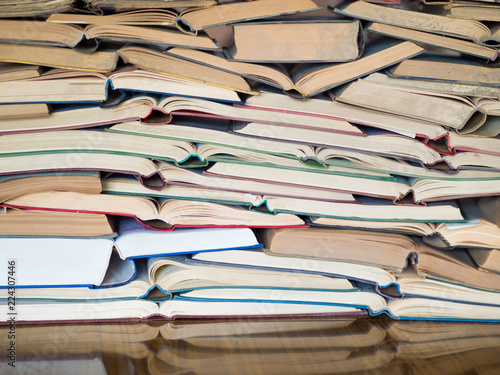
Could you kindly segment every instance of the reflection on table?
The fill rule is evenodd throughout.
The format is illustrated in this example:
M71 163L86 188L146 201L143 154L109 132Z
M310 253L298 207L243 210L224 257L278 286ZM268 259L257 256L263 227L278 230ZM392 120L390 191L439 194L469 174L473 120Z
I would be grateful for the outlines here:
M392 321L394 320L347 317L343 318L288 319L284 320L260 319L133 322L16 325L15 333L16 369L9 367L7 357L3 355L0 363L0 374L236 374L440 374L496 374L500 365L500 325L487 323ZM4 353L9 347L9 326L3 324L0 328L0 339Z

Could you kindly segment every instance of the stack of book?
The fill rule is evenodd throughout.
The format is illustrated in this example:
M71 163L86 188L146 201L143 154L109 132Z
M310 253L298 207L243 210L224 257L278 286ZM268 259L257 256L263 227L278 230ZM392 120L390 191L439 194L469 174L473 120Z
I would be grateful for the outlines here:
M500 320L500 94L500 80L495 63L498 45L499 6L475 4L422 5L411 2L376 4L364 1L337 3L319 0L210 1L206 0L138 1L87 0L81 10L71 0L0 5L0 243L0 274L4 315L19 321L51 321L256 316L388 315L396 319Z

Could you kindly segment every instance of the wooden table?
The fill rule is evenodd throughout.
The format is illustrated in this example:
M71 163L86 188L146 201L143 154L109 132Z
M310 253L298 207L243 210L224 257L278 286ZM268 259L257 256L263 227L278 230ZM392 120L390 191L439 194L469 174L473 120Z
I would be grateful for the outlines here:
M158 321L146 323L128 322L71 324L17 325L15 333L15 370L8 365L9 358L2 354L0 374L184 374L252 374L440 374L497 374L500 370L500 324L451 322L407 322L366 318L271 319L252 319L204 321ZM8 326L1 326L0 333L3 354L9 351Z

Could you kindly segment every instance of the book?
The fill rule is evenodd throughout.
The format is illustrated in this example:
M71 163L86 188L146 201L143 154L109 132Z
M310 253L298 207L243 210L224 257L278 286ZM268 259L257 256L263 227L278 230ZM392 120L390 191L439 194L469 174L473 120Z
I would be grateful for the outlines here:
M345 121L332 118L317 118L315 124L311 124L308 116L296 113L270 113L265 110L243 107L196 98L190 98L175 96L171 96L161 100L155 107L175 118L178 115L185 115L205 118L210 117L222 119L228 119L246 122L254 122L276 124L298 128L313 129L363 136L363 132L355 126ZM200 128L204 125L200 123Z
M242 269L240 267L193 264L187 263L185 255L170 255L161 257L157 256L134 260L137 271L133 279L125 284L106 288L86 288L82 287L62 288L21 288L16 297L24 302L34 301L41 302L83 302L143 299L155 301L168 300L175 294L191 290L220 288L229 291L244 288L254 288L258 290L274 290L277 294L281 290L294 290L313 291L326 290L334 292L355 292L359 289L345 278L339 277L334 278L318 275L298 275L294 273L287 274L282 272L250 268ZM107 275L112 274L115 270L112 265L108 268ZM210 241L209 236L205 238Z
M421 178L426 178L440 180L464 180L493 179L497 178L496 171L499 159L493 155L473 153L474 152L463 152L452 155L444 155L438 160L425 165L421 165L387 156L365 153L354 150L334 149L328 149L329 158L325 159L324 163L328 166L344 166L352 168L378 172L387 172L391 171L395 174L402 176Z
M72 211L110 214L114 215L135 217L145 224L149 226L161 229L172 229L176 227L249 227L300 226L304 225L304 221L295 215L287 213L279 213L272 215L260 212L254 212L242 207L199 201L173 200L158 200L148 197L102 194L84 194L65 192L43 192L25 195L3 202L6 206L32 209Z
M363 264L370 264L396 270L401 272L411 265L416 271L418 276L434 278L481 289L496 291L495 281L500 275L482 271L477 268L469 256L466 249L456 249L447 252L429 247L420 241L416 241L393 234L373 232L360 232L356 231L315 228L296 229L285 230L265 230L262 235L265 251L272 255L314 259L337 259L341 261L350 261ZM406 244L406 249L400 252L399 265L395 264L396 258L395 254L389 255L390 247L386 242L375 254L373 248L377 242L385 242L386 239L394 244L398 239ZM346 245L337 247L339 233L343 234L352 241L359 240L359 244L356 248L356 252L351 251L346 252ZM310 244L316 243L318 251L311 253L300 241ZM363 247L363 237L377 239L367 243L367 247ZM365 248L364 257L359 253ZM383 259L387 259L383 265ZM306 241L304 236L308 236Z
M273 303L273 301L279 301L283 303L296 304L304 304L337 305L347 307L357 306L372 311L378 312L386 306L385 298L380 295L371 291L338 292L330 291L309 291L305 293L299 290L281 290L277 292L272 290L256 290L248 288L239 288L237 289L202 289L183 292L179 294L179 299L197 302L219 301L229 303L237 302L241 301L245 302L262 303Z
M105 102L108 98L107 80L104 75L95 72L75 71L69 71L65 69L56 69L42 74L40 76L26 79L0 82L0 88L2 92L0 99L0 103L58 103L71 102L75 103L98 102Z
M488 45L479 44L464 40L423 31L414 30L407 28L376 22L371 22L365 29L371 32L423 44L434 47L439 47L465 54L478 57L489 60L495 60L497 55L497 51Z
M85 237L115 237L115 233L112 218L102 214L91 214L67 212L59 212L28 210L6 209L4 213L0 213L0 236L5 237L12 237L16 236L21 237L40 237L44 236L53 237L66 237L70 238Z
M458 151L466 151L470 158L473 154L486 154L485 157L479 156L485 160L485 166L492 166L497 165L497 161L500 154L498 150L499 142L499 137L477 137L467 136L467 134L458 134L454 132L451 132L446 135L438 138L426 141L426 146L446 155L458 155ZM476 133L481 131L481 127Z
M79 129L99 126L111 124L123 121L138 120L148 117L154 112L157 116L151 116L155 122L168 122L168 116L153 109L157 102L154 98L145 96L139 96L125 101L114 107L103 108L96 105L82 106L70 106L70 108L64 108L47 113L42 116L33 118L25 118L23 116L10 120L2 120L2 128L0 134L9 134L46 131L50 130L67 129ZM105 88L105 82L98 77L96 81L94 80L95 87ZM101 98L107 94L104 92L98 93L92 92L92 99ZM72 94L68 94L67 98L76 98ZM30 84L26 84L26 89L29 90ZM24 97L20 100L26 100L30 96ZM45 88L51 87L44 83ZM5 106L0 104L0 109ZM63 81L63 87L67 86ZM49 99L51 95L46 96ZM34 100L40 100L40 95L39 98ZM57 99L61 99L60 95Z
M24 286L39 286L70 285L74 286L81 285L90 286L102 284L113 250L113 239L97 238L70 238L48 237L35 238L21 237L2 237L2 247L0 251L0 257L4 264L8 264L12 268L0 271L3 278L0 288L6 289L14 283L16 288ZM14 274L9 280L8 275L9 270ZM128 279L132 278L133 274L129 274Z
M429 203L425 206L411 205L396 205L387 200L364 197L358 197L354 202L348 194L325 189L315 189L315 194L311 196L309 187L291 185L283 189L282 185L257 181L204 175L187 169L180 169L168 164L163 164L161 173L167 184L167 189L159 192L148 194L160 197L169 196L168 185L177 185L197 188L254 194L271 193L255 210L271 213L289 213L307 215L315 215L356 220L409 221L464 221L459 209L453 202L443 202ZM208 192L204 195L204 190L199 193L202 200L215 200L226 198L223 202L234 204L234 200L249 205L248 199L242 199L233 195L229 196ZM134 195L138 194L143 195L144 191L131 186L130 181L126 181L125 184L121 183L115 188L111 188L109 192L128 192ZM239 165L234 165L236 170ZM197 196L195 192L193 199Z
M73 162L73 158L79 159L78 155L74 155L75 152L94 153L124 154L128 155L175 161L181 163L186 160L192 155L196 154L195 145L189 143L163 139L148 138L132 135L127 135L100 131L72 130L39 132L20 134L8 134L0 137L2 148L1 156L17 156L37 154L48 154L67 153L67 159L55 164L55 169L59 165L69 168ZM92 162L95 168L96 158Z
M390 272L380 267L336 261L332 261L319 258L306 260L302 258L272 256L267 254L262 251L234 251L230 250L223 253L212 252L210 253L199 253L191 255L188 259L191 263L195 264L199 263L213 265L230 265L244 268L250 267L287 272L295 272L299 275L304 274L315 274L333 277L346 278L350 280L373 286L377 292L387 296L401 296L398 292L394 293L394 286L397 285L397 278Z
M81 103L92 102L101 103L101 108L112 107L120 104L124 99L133 101L140 93L161 94L172 94L208 98L215 100L234 102L242 101L235 91L192 81L131 68L123 68L108 76L95 72L73 71L62 69L55 69L48 71L37 77L21 80L0 82L2 90L1 103ZM151 107L158 104L152 99ZM125 98L126 93L130 93L129 97ZM78 110L76 106L70 109Z
M43 103L34 103L30 104L5 104L0 106L0 120L12 120L22 118L30 118L45 117L49 116L49 109L47 104Z
M178 31L137 26L106 24L89 25L85 27L74 24L39 21L15 20L0 20L0 38L1 42L39 44L73 48L80 51L92 52L96 50L100 41L145 43L164 47L171 46L179 46L211 50L221 50L210 38L201 35L197 36L185 34Z
M316 157L315 147L305 142L300 143L288 141L284 136L280 137L281 133L288 133L304 132L313 136L319 134L334 140L345 135L349 139L353 139L353 143L362 143L368 139L358 133L357 135L338 133L334 131L321 131L316 129L301 128L300 122L307 126L305 122L297 121L293 124L277 125L254 123L261 128L255 132L263 137L246 137L242 130L230 125L227 121L218 121L210 122L206 120L202 122L181 121L163 126L160 124L152 126L147 124L129 121L114 125L108 128L108 132L121 133L123 137L129 135L142 136L146 139L153 138L181 140L223 147L230 149L237 149L270 154L301 160L312 165L324 167L323 160ZM340 128L334 122L326 121L320 121L319 126L328 126L329 130L333 127ZM216 151L216 147L209 151L213 155ZM340 126L345 129L344 122L340 122ZM258 109L256 114L264 117L265 113L259 114ZM301 116L301 120L305 120L308 116ZM266 128L267 132L257 132Z
M438 94L409 88L392 87L362 80L352 83L336 97L336 100L350 104L375 109L384 112L392 113L435 123L463 134L472 133L481 127L486 121L486 111L478 107L471 102L461 97L443 97ZM384 95L375 95L382 90Z
M306 187L312 191L317 189L338 191L347 193L371 196L380 198L391 199L395 201L403 197L408 192L408 185L397 181L377 180L371 181L368 187L362 178L356 177L332 175L306 171L298 171L283 169L279 169L267 166L247 165L241 165L234 167L231 163L217 162L207 169L204 173L210 176L224 177L231 179L241 179L280 184L282 188L289 185Z
M427 202L448 200L478 196L497 195L499 180L484 180L479 184L475 181L458 181L435 179L410 179L406 180L400 177L392 181L384 179L371 181L369 186L364 184L363 176L336 176L314 171L299 171L275 168L263 165L241 165L235 168L233 164L219 161L207 168L204 173L211 176L267 182L288 186L305 186L311 189L322 189L350 193L363 196L369 196L377 198L390 199L395 203L404 204L426 204Z
M284 193L278 186L271 184L246 182L247 185L226 179L210 178L203 176L199 173L184 172L170 164L152 160L147 158L129 155L98 153L86 153L63 152L48 154L39 154L35 163L30 155L12 156L4 156L0 158L0 176L20 177L24 174L43 173L60 173L74 171L75 167L73 163L78 160L78 171L110 172L135 176L138 182L148 189L143 191L153 195L166 188L166 183L188 183L203 185L207 184L207 188L218 188L234 191L254 192L258 194L280 195ZM199 151L205 162L219 160L216 155L224 153L235 155L231 160L236 163L253 163L260 164L274 162L277 167L301 170L307 170L316 169L294 160L266 154L236 149L219 147L209 150L215 153L214 157L204 150L208 148L202 146ZM353 201L349 194L335 193L321 194L317 192L317 199L348 201ZM353 175L352 171L347 168L328 167L323 170L324 173L344 175ZM285 195L307 197L307 192L300 188L292 188ZM384 179L394 180L386 175L366 172L366 178ZM191 164L187 165L196 167L200 164ZM163 172L168 170L166 178ZM364 175L360 172L354 175ZM244 159L245 155L249 159Z
M272 164L281 167L302 170L319 170L279 156L297 157L312 151L310 146L302 146L288 143L257 140L245 144L240 142L241 136L227 135L222 131L211 132L213 136L222 135L222 141L227 142L229 147L225 146L198 145L185 141L181 141L114 132L105 132L85 130L69 130L65 131L50 131L31 134L10 134L0 137L0 143L4 144L0 167L0 174L12 174L53 171L71 171L77 160L80 170L103 171L110 171L138 175L143 183L149 187L158 189L164 186L164 178L158 172L169 164L156 164L146 158L169 161L178 165L182 164L189 167L198 167L206 165L211 161L222 159L224 154L233 156L229 160L243 163ZM374 172L359 172L341 167L324 168L324 173L354 175L377 179L392 179L386 174ZM41 156L36 162L31 163L29 157L33 153ZM26 139L36 139L36 143L27 143ZM264 154L270 151L275 152L277 156ZM202 134L204 129L193 129ZM82 139L87 140L84 145ZM306 151L300 155L301 150Z
M116 90L135 93L140 92L145 92L155 94L197 97L225 102L240 102L241 99L237 91L205 83L173 76L140 69L118 69L108 78L113 89Z
M462 1L451 1L450 3L443 6L444 9L448 11L449 16L455 18L484 21L500 22L500 12L497 7L492 4L476 4L468 2Z
M471 20L455 19L444 16L389 7L386 7L362 1L356 1L336 8L334 12L350 17L392 25L426 32L433 33L470 40L479 44L488 42L492 37L490 29L482 23Z
M234 90L252 95L253 91L244 78L238 76L212 67L184 60L175 56L160 52L154 49L141 47L132 45L120 48L118 54L123 61L141 69L174 77L188 79L196 82L203 83Z
M402 272L411 264L415 262L415 256L418 250L418 245L410 237L402 235L369 231L322 228L313 227L294 230L282 230L272 229L260 231L259 235L263 244L266 254L286 257L317 258L375 266Z
M398 289L404 296L434 299L437 303L441 300L453 301L461 303L478 304L497 306L500 304L499 295L497 291L491 291L478 289L474 287L470 287L446 281L443 281L431 278L422 278L411 274L415 273L406 271L397 278Z
M468 251L471 257L480 268L491 272L500 273L500 250L495 248L493 249L479 249L469 248Z
M500 246L498 241L500 233L497 221L490 217L486 217L486 215L479 207L476 199L461 199L458 201L463 214L467 221L462 223L445 223L388 222L347 220L321 217L311 217L310 222L315 225L343 229L356 229L380 231L413 235L424 236L423 241L434 247L443 248L463 247L468 248L470 253L474 248L485 249L494 248ZM485 255L488 250L484 250Z
M436 58L422 56L421 58L410 59L404 62L398 64L388 69L391 77L395 77L411 79L435 80L456 83L465 83L484 86L493 87L497 86L500 82L496 76L494 68L490 68L480 64L475 61L461 58L454 58L434 57Z
M291 97L275 90L260 90L259 94L246 98L244 104L235 103L247 107L261 108L269 111L299 113L310 116L321 117L330 117L347 121L354 124L382 129L414 138L418 135L430 138L435 138L445 133L444 129L440 126L419 120L411 119L366 108L351 105L339 102L334 100L335 95L323 97L319 95L306 101L298 101ZM364 79L366 79L377 73L372 73Z
M40 76L43 71L42 67L34 65L29 65L18 63L14 63L0 62L0 82L7 81L22 79L32 78Z
M315 3L309 0L294 0L283 4L276 0L266 0L256 4L249 4L245 2L239 2L216 5L214 1L204 1L204 7L188 9L180 14L173 11L161 11L154 9L153 15L161 14L161 25L176 26L184 32L195 33L206 28L241 21L252 20L286 14L309 11L319 9ZM151 22L151 8L157 8L160 2L154 2L147 6L138 1L133 8L142 8L142 9L123 14L114 14L110 16L75 15L69 14L55 15L48 20L52 22L91 23L89 24L100 23L128 22L147 23ZM181 7L183 2L179 2L175 5L171 5L172 2L163 2L163 6L168 8ZM128 4L120 4L120 2L114 2L112 8L120 7L124 10L130 9ZM99 4L100 0L91 2Z
M297 291L283 291L281 300L291 304L315 303L323 305L357 306L368 310L369 314L377 316L384 313L395 319L410 320L436 320L445 319L489 321L498 321L498 314L500 310L499 306L492 306L444 301L437 304L433 300L422 298L407 298L388 300L373 292L345 293L350 295L339 296L332 292L311 292L306 295ZM243 289L230 295L218 289L197 290L182 293L180 298L195 302L224 301L229 304L241 301L267 303L274 301L270 292L264 293L249 289Z
M299 273L309 273L345 277L360 282L373 285L380 294L393 298L400 295L399 291L412 297L436 299L440 301L445 300L466 303L475 303L488 305L498 305L498 291L479 290L476 286L468 287L461 283L437 280L429 275L425 278L418 276L412 268L408 268L405 272L397 277L382 268L366 265L327 260L319 258L305 260L304 258L275 256L271 256L261 252L231 251L223 254L215 253L193 254L191 262L196 263L219 264L230 264L244 268L249 267L288 271L293 270ZM397 293L390 289L397 285ZM439 302L428 301L431 305ZM467 280L467 276L461 279Z
M282 303L276 302L271 305L272 311L267 310L264 304L259 304L244 302L239 303L213 302L204 302L201 306L199 301L173 299L159 304L145 300L137 300L70 303L24 303L22 309L19 309L16 322L39 322L41 316L45 322L62 322L119 320L124 321L137 320L145 320L155 318L167 319L184 318L238 318L245 317L250 318L269 317L339 316L366 315L364 311L357 308L328 305L311 305ZM7 311L7 305L2 305L5 314Z
M249 249L261 247L252 231L248 228L192 228L178 229L170 231L160 231L146 227L133 218L122 218L119 222L119 236L115 240L115 246L118 253L122 259L130 259L162 255L183 254L204 251L219 251L227 249Z
M293 188L284 192L280 187L272 184L256 183L249 181L243 181L239 184L231 184L232 180L226 180L227 184L223 185L225 179L215 178L201 178L198 186L190 181L178 180L174 177L170 176L167 184L162 190L152 191L138 182L137 179L126 176L111 175L103 180L103 192L110 194L119 194L145 196L169 199L196 200L207 201L217 203L245 206L252 210L274 213L275 203L281 201L283 197L290 197L298 205L304 200L302 204L303 208L298 212L302 213L307 212L308 200L336 202L357 202L351 194L317 192L313 200L308 189ZM291 202L286 200L278 206L285 207ZM171 169L172 173L178 172ZM182 176L182 171L178 174Z
M35 192L46 191L71 191L89 194L98 194L103 190L99 173L93 172L68 172L66 173L41 173L6 175L0 176L0 201L2 201L26 194ZM2 160L0 157L0 161L10 162L8 160Z
M386 41L371 47L367 47L364 54L358 60L326 66L312 67L299 65L291 75L278 68L263 65L233 61L229 61L221 57L200 51L190 50L179 48L168 49L168 54L207 65L236 74L270 85L283 89L285 92L303 97L310 97L345 83L359 77L384 68L408 58L418 55L424 49L411 42L404 42L387 46Z
M21 3L14 3L6 1L1 3L0 8L3 17L7 17L11 18L18 17L31 17L41 15L45 15L53 13L71 11L73 0L63 0L37 1L28 0Z
M137 177L141 184L153 190L158 190L165 186L165 182L158 174L158 167L155 162L147 158L128 155L99 153L82 153L62 152L51 154L40 153L34 161L32 155L10 156L4 156L0 158L0 177L6 179L10 176L11 182L4 182L5 187L14 183L14 189L9 188L8 193L2 193L2 200L18 195L18 192L25 194L39 189L39 184L24 185L25 182L41 180L45 186L56 179L42 176L35 178L34 174L42 174L59 173L58 183L62 185L64 180L71 180L75 170L75 163L78 164L78 171L88 171L87 173L99 171L131 174ZM31 179L20 180L25 174ZM22 186L13 178L17 178L22 182ZM101 192L99 187L99 191L95 190L95 194ZM72 189L78 188L72 185ZM102 180L98 179L100 185Z
M131 9L170 8L177 8L175 7L188 8L208 7L218 4L215 0L152 0L145 1L127 0L84 0L84 7L91 9L95 9L104 12L114 11L118 13Z
M233 26L234 42L232 46L227 49L226 54L227 58L235 61L285 63L314 62L340 62L356 60L363 51L363 39L360 33L360 25L358 20L345 20L347 21L313 22L282 22L238 23Z
M482 198L477 199L460 199L461 210L466 218L468 219L466 223L458 224L448 224L437 226L435 234L423 239L432 246L440 248L465 247L470 249L475 248L480 248L484 249L500 247L500 231L498 217L493 216L485 207L482 202Z
M493 98L500 93L500 90L496 87L474 84L473 82L469 83L459 83L437 80L429 80L417 78L411 79L404 78L392 75L390 72L386 72L390 75L375 73L364 78L365 80L377 82L389 85L407 87L444 94L488 98Z
M296 127L258 123L246 123L236 124L231 128L231 132L207 130L195 127L187 127L175 126L171 123L167 125L144 126L142 124L128 122L112 126L109 130L132 134L152 136L153 137L190 140L192 142L206 143L253 150L297 159L310 164L324 167L328 163L330 158L334 158L345 149L373 153L415 162L421 164L434 164L442 159L441 155L437 152L418 140L387 132L376 132L363 136L330 132L313 129L304 129Z
M484 271L477 267L468 254L467 249L461 248L457 248L452 251L445 251L426 247L426 251L419 254L418 259L419 263L417 269L418 275L422 277L428 277L474 288L493 291L497 291L497 285L495 279L499 277L499 274Z
M158 143L158 151L166 151L159 148L162 143L166 148L170 141L163 142L159 139L150 139L146 137L132 138L128 149L117 147L118 143L110 148L111 140L118 142L122 138L108 137L100 140L100 135L87 132L81 133L95 148L81 153L82 148L76 144L79 134L69 131L61 133L48 132L47 137L39 137L39 148L18 148L14 147L0 158L0 175L17 175L25 173L56 172L60 173L73 171L77 162L79 171L110 172L135 175L142 184L150 189L157 190L164 188L167 182L182 182L183 178L190 179L190 183L200 184L209 183L208 187L231 188L236 191L251 191L273 195L282 195L277 187L267 184L252 183L252 187L239 184L227 179L205 181L201 175L184 172L161 160L169 160L187 167L201 167L213 161L223 160L227 162L256 164L307 171L314 170L326 174L350 176L361 176L365 178L388 180L396 180L385 173L355 170L340 166L326 167L322 169L302 163L297 160L250 150L214 145L195 145L185 142L175 143L179 146L193 151L182 155L181 148L176 151L177 156L159 153L141 154L140 146L133 150L131 142L140 141L153 145ZM54 143L55 149L41 144L49 137L57 138L63 136L61 142L66 141L66 147ZM332 200L353 200L345 194L331 194ZM288 195L302 191L301 196L307 194L300 189L292 189ZM30 160L33 153L39 155L35 161ZM26 133L19 138L30 138ZM284 149L284 145L276 144ZM323 199L327 196L321 195Z
M116 69L118 58L116 52L108 51L97 51L89 54L70 49L50 46L18 44L10 43L0 43L0 61L20 63L45 66L61 68L103 72L103 73L110 72Z
M171 231L160 231L145 227L132 218L117 221L118 236L114 239L100 238L26 237L2 237L2 255L16 271L17 286L21 287L80 286L105 286L109 287L126 283L132 280L137 272L136 267L131 259L163 255L181 254L204 251L219 251L227 249L251 249L261 247L252 231L247 228L204 228L182 229ZM53 267L62 268L61 272L53 272ZM7 288L7 274L2 287ZM94 261L96 270L90 270ZM92 247L92 251L86 251L88 247ZM117 254L112 257L113 249ZM106 272L110 272L106 279Z
M50 23L43 21L19 20L0 20L0 41L9 43L34 44L63 47L76 48L84 38L83 27L76 25L70 25ZM97 49L97 43L88 43L88 49L84 48L85 51L92 52Z

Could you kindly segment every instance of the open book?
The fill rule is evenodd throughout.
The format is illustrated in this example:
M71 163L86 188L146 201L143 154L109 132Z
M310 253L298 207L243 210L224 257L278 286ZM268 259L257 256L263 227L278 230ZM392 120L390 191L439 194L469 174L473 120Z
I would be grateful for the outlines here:
M359 80L350 84L336 99L341 102L386 112L435 123L463 134L472 133L486 122L486 111L465 98L457 96L445 95L416 89L391 86L363 80Z
M343 277L366 284L370 284L381 294L392 297L400 296L399 291L424 298L445 299L451 301L498 305L498 296L491 299L494 294L498 292L498 274L494 274L477 269L468 256L464 256L465 252L460 250L455 254L429 248L424 246L420 253L417 249L418 262L407 269L405 273L397 277L383 268L356 263L329 260L318 257L308 257L272 256L258 251L232 251L221 253L214 252L193 254L191 258L193 263L222 264L230 264L236 266L245 267L249 266L273 270L293 270L299 273L308 273L326 275L336 277ZM475 290L480 290L475 297L470 293ZM406 286L399 288L399 281ZM425 287L421 288L423 282Z
M461 210L466 218L466 222L459 223L403 222L346 220L340 219L320 217L314 217L310 218L311 222L316 225L341 229L359 229L373 231L379 231L391 233L397 233L415 236L424 236L423 241L434 247L441 248L463 247L468 248L470 253L474 248L478 248L477 253L487 255L489 251L486 249L496 248L500 247L500 230L498 217L493 216L485 211L482 207L486 207L483 201L489 198L480 198L478 199L462 199L458 201Z
M426 204L427 202L448 200L462 198L480 196L496 195L500 186L500 181L484 179L480 183L474 180L468 181L416 178L418 179L405 179L401 177L394 179L373 179L368 176L335 176L315 171L299 171L283 169L277 169L269 166L251 165L239 165L236 169L233 164L219 161L210 166L204 173L211 176L267 182L279 184L285 186L302 186L314 189L330 190L378 198L392 199L394 203L407 204ZM365 177L372 180L368 185Z
M168 185L159 191L148 191L137 182L128 178L112 177L104 180L104 192L115 194L146 195L169 199L198 200L240 205L259 211L271 213L291 213L295 214L341 218L349 220L363 220L437 222L464 221L459 209L453 202L430 203L425 206L409 205L395 205L391 201L358 196L356 200L349 194L326 189L312 189L306 186L290 185L283 189L283 185L261 181L211 176L186 169L180 169L165 163L160 172Z
M385 233L313 228L284 230L268 229L263 232L262 239L266 250L270 255L287 256L315 259L329 259L376 265L382 267L396 269L399 273L411 264L419 276L435 278L462 285L488 290L498 291L497 283L500 275L478 269L465 248L457 248L451 251L445 251L432 248L419 241L413 240L408 237ZM346 240L359 241L355 252L347 251L348 246L337 241L340 232ZM314 246L320 249L315 255L305 250L305 246ZM400 240L397 258L395 252L391 253L390 242L394 245ZM385 244L375 253L373 243ZM400 265L395 265L398 260Z
M245 2L239 2L226 4L214 5L214 1L197 2L206 7L193 7L179 14L171 10L149 9L143 9L104 16L100 16L84 14L59 14L51 16L48 21L53 22L94 24L106 23L115 24L155 24L151 19L155 19L163 26L176 26L182 31L189 33L194 33L205 28L229 23L307 11L319 9L317 5L309 0L291 0L284 3L278 0L264 0L256 4L249 4ZM186 7L183 1L171 2L162 2L163 7ZM100 7L106 6L107 1L92 1L88 3L94 3ZM127 9L127 5L115 1L112 5ZM140 2L136 2L133 8L137 8Z
M500 85L500 79L497 77L495 68L489 68L471 59L446 57L444 56L423 56L418 58L408 60L400 63L388 69L391 77L406 78L413 80L419 79L424 80L435 80L441 82L451 82L457 84L468 84L494 87Z
M116 235L114 229L112 218L103 214L64 212L11 209L4 209L5 212L0 212L0 236L15 237L13 236L26 237L57 236L66 238L113 237Z
M382 6L362 1L356 1L341 6L335 10L336 12L350 17L373 21L406 28L471 40L477 43L487 43L493 38L489 28L480 22L472 20L459 19L443 16Z
M127 97L128 92L132 95L144 92L152 94L184 96L208 98L214 100L232 102L240 102L241 100L238 94L233 90L180 78L128 67L124 67L107 76L102 73L59 69L54 69L47 71L40 75L23 79L9 78L6 73L5 79L0 82L1 93L0 103L76 103L67 110L75 111L84 110L76 106L85 103L100 103L101 108L96 107L88 110L88 116L92 113L105 117L107 108L112 107L118 111L121 103L126 106L139 98ZM46 118L47 127L54 128L58 127L54 112L50 114L51 119ZM80 119L81 126L92 126L93 117ZM67 114L66 121L67 125L62 124L59 126L70 127L74 119ZM156 101L151 101L150 107L158 111ZM139 118L144 117L144 113L139 112L135 115ZM122 121L118 113L114 121ZM51 126L50 121L56 122ZM18 117L35 117L33 116L22 116ZM18 126L22 131L20 122ZM145 113L146 118L150 113Z
M495 60L497 56L497 51L488 45L478 44L473 42L439 34L416 30L414 30L404 27L400 27L388 24L376 22L371 22L366 28L366 30L375 33L423 44L430 46L440 47L465 54L480 57L489 60Z
M195 264L188 262L185 255L172 255L164 257L150 257L146 259L135 259L136 274L133 279L124 284L105 288L66 287L23 288L19 289L16 297L25 301L32 300L43 302L56 301L60 302L101 301L112 301L122 299L128 299L169 300L173 295L191 290L219 288L226 289L253 288L258 290L271 289L276 291L297 289L307 291L357 292L358 288L345 278L341 277L328 277L320 275L313 275L279 272L250 267L244 268L231 266ZM111 263L108 271L108 277L119 270L115 263Z
M206 302L178 299L173 299L159 304L153 301L141 300L109 301L97 302L49 303L29 303L23 304L23 308L18 311L16 322L30 322L39 321L52 322L120 320L135 320L159 318L164 319L187 318L207 318L270 317L336 316L355 315L366 315L364 311L358 308L332 305L302 304L293 304L282 302L271 303L272 311L268 309L269 304L245 302L233 302L229 303L216 301ZM2 313L7 314L7 305L3 304ZM343 293L339 297L346 297Z
M388 46L385 42L371 47L367 47L364 54L356 61L335 64L326 67L321 65L312 67L308 65L298 65L294 72L290 74L277 67L270 67L263 65L234 61L229 61L224 58L205 52L178 48L173 48L167 51L167 54L206 65L236 74L280 88L293 95L298 92L298 96L309 97L352 80L359 77L381 69L421 53L423 49L410 41Z
M241 248L248 249L261 247L252 231L247 228L206 228L180 229L173 231L159 231L145 227L132 218L119 221L118 237L114 239L98 238L76 238L42 237L34 238L20 237L16 238L4 237L1 256L4 260L13 262L14 272L18 287L63 286L105 286L118 285L131 280L135 274L135 267L130 259L160 255L166 255L205 251L212 251ZM113 260L112 270L107 280L105 278L114 248L119 258ZM8 287L7 266L5 271L5 282L2 287Z
M278 213L272 216L266 213L251 211L242 207L238 206L199 201L174 200L162 199L156 200L150 197L104 194L87 194L64 192L42 192L26 195L4 202L5 206L12 207L97 213L102 213L114 215L135 217L148 226L163 229L172 229L176 227L260 227L303 226L304 221L292 213Z
M413 138L417 136L425 136L429 138L435 138L446 133L443 127L429 122L386 113L367 108L346 104L334 100L335 96L333 92L328 96L319 96L303 101L298 101L291 97L274 89L260 90L259 94L246 98L244 104L235 103L235 105L248 107L265 109L272 112L299 113L315 117L328 117L345 120L351 123L385 130ZM372 73L369 77L378 73Z
M73 1L71 0L64 0L42 1L28 0L21 3L2 2L0 5L0 10L2 14L2 17L14 18L15 17L31 17L37 15L44 15L54 13L70 11L72 9Z
M111 126L110 131L122 132L131 134L152 136L169 139L186 140L199 143L206 143L253 150L294 158L321 166L328 163L328 159L337 157L337 149L362 151L412 161L423 164L432 164L442 159L439 153L426 146L420 141L396 134L385 132L380 132L362 137L357 135L337 133L318 129L307 129L299 127L258 123L243 123L234 125L229 133L212 129L204 129L194 126L188 127L174 124L150 126L133 122L128 122Z
M0 20L0 41L7 42L48 45L73 48L77 50L90 53L96 50L100 41L107 41L128 43L132 42L150 44L162 47L173 46L211 50L219 50L218 45L207 36L201 36L187 35L178 31L168 30L160 28L110 24L81 26L72 24L68 24L40 21L10 20ZM33 30L37 32L26 33L22 30Z
M386 74L378 73L374 73L364 78L364 80L383 84L394 87L400 87L410 89L416 89L428 92L432 92L440 94L457 95L469 97L488 98L496 98L500 93L500 88L495 86L479 85L473 82L455 82L452 80L443 80L446 75L442 75L439 79L426 79L425 76L419 77L418 69L415 69L415 73L404 77L392 73L387 69ZM481 126L481 136L491 136L484 132L486 126ZM490 130L495 131L490 134L496 135L499 130L495 129ZM459 71L461 64L457 61L455 65L460 65L456 67ZM436 138L437 136L425 135L429 138ZM439 72L439 64L435 70ZM490 116L486 122L492 121ZM472 64L467 66L475 67ZM452 77L450 74L448 77Z
M60 172L34 173L23 173L28 171L17 170L15 174L11 174L12 170L12 165L5 165L14 160L0 158L0 202L14 197L30 193L42 191L49 191L53 190L78 192L90 194L99 194L102 189L101 179L99 173L95 172L76 171ZM4 160L7 163L3 164Z
M4 43L0 43L0 61L11 62L21 62L27 64L46 66L69 69L73 69L103 72L103 73L110 72L116 69L118 61L118 56L115 51L97 51L90 54L76 51L72 49L50 46Z
M366 314L368 312L373 315L387 314L395 319L428 320L455 319L477 321L498 321L499 307L493 306L442 301L437 304L435 300L423 298L406 298L388 301L378 294L371 292L304 292L297 290L281 290L280 299L276 299L276 292L272 290L242 289L238 290L206 289L187 292L168 301L157 303L145 300L137 300L90 302L27 303L18 311L16 322L40 321L42 315L44 321L67 321L134 320L156 318L168 319L181 318L209 318L274 317L352 315ZM4 313L7 313L7 305L3 305Z

